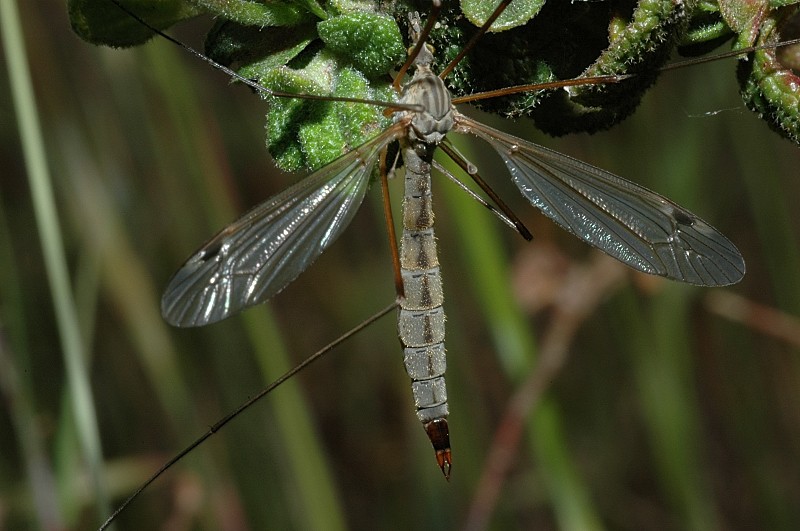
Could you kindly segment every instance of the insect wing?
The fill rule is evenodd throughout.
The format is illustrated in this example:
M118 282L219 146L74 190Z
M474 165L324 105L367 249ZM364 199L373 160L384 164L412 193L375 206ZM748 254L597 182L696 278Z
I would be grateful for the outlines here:
M584 241L638 270L697 285L708 286L722 286L739 282L745 273L744 260L737 248L723 235L704 221L667 199L645 188L600 169L562 154L498 131L459 114L456 121L458 131L472 133L488 142L501 155L521 193L548 217Z
M172 325L184 327L201 326L222 320L246 308L264 301L278 293L300 274L338 237L351 220L364 198L376 159L381 149L397 136L393 127L310 175L295 185L265 201L222 230L193 255L170 280L162 298L162 316Z

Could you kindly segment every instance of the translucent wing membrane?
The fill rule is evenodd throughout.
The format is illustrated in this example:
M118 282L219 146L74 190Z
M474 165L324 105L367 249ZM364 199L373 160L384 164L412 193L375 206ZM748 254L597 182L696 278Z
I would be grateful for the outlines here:
M395 125L365 144L310 175L295 185L260 204L217 234L191 257L171 279L162 298L162 314L169 323L176 326L201 326L224 319L250 306L263 302L283 289L301 273L336 239L349 223L363 201L379 151L397 137L399 129Z
M546 215L567 230L588 243L640 271L702 286L720 286L736 283L743 277L745 270L744 260L736 247L722 234L705 222L669 200L647 189L583 162L488 127L459 114L456 119L456 130L474 134L488 142L500 154L523 195Z

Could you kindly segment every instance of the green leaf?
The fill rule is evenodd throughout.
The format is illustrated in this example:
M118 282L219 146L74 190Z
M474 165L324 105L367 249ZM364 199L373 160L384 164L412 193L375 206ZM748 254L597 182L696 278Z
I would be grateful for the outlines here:
M537 14L544 4L545 0L516 0L509 5L506 9L494 22L491 27L490 31L494 32L498 32L524 25L529 21ZM483 25L496 8L496 2L488 2L484 0L461 0L461 8L464 14L470 22L479 27Z
M748 107L755 112L775 131L795 143L800 143L800 95L797 88L800 84L800 76L783 64L775 50L767 49L754 52L749 61L740 61L737 73L739 78L742 96ZM776 41L781 31L780 23L787 21L778 15L767 17L759 27L760 31L758 41L754 44L763 44Z
M303 22L312 20L319 11L318 5L315 11L308 11L316 4L277 0L263 0L259 1L245 0L191 0L204 11L231 21L237 22L244 25L259 26L293 26Z
M286 171L296 171L304 168L317 169L332 161L374 136L390 122L382 113L382 108L373 105L342 102L313 101L291 98L269 97L271 103L267 126L267 146L279 166ZM392 93L389 82L380 83L376 90L361 73L349 67L339 68L334 57L323 49L304 68L294 69L287 67L276 68L260 79L261 84L272 90L284 92L372 99L383 98L385 102Z
M658 70L668 59L674 47L680 40L688 24L689 15L682 4L677 4L671 0L641 0L624 27L620 27L610 38L609 45L581 75L590 76L625 74L638 74L634 78L625 83L578 86L571 93L571 98L577 105L591 107L596 105L604 106L599 115L607 118L609 126L616 124L621 118L630 114L634 111L646 89L654 83ZM595 111L583 107L579 112L583 114Z
M68 5L69 18L73 31L81 38L90 43L115 47L129 47L142 44L154 36L152 32L109 0L69 0ZM180 21L193 17L203 11L185 0L119 0L125 7L145 20L154 27L163 30Z
M354 67L362 72L368 77L375 77L386 73L396 64L404 59L406 52L400 31L394 19L384 16L362 12L342 15L319 22L317 26L320 37L329 49L350 62Z
M328 15L325 11L316 0L291 0L296 4L301 6L309 12L321 19L326 19Z
M216 24L208 34L205 45L205 53L219 63L228 66L236 63L239 74L250 79L259 79L271 70L287 64L305 49L316 37L316 30L314 24L306 24L290 27L281 27L263 28L243 25L233 22L220 21Z
M364 12L376 14L383 13L389 13L393 12L386 8L382 8L380 2L373 0L328 0L326 3L331 14L339 15L360 12ZM395 8L394 13L406 12L412 8L399 3Z
M719 5L721 14L725 22L734 32L738 34L737 42L737 46L744 47L750 46L754 42L758 35L758 25L762 20L768 8L768 0L749 0L746 2L730 0L720 0Z

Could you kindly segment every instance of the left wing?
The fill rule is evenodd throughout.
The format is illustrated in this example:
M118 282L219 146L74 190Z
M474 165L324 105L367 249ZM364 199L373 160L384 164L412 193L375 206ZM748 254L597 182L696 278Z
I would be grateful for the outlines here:
M218 233L189 259L170 280L162 298L162 315L172 325L184 327L206 325L226 318L248 307L265 301L283 289L301 273L336 239L350 222L364 198L375 162L381 149L397 137L397 127L391 127L383 133L310 175L298 183L260 204Z

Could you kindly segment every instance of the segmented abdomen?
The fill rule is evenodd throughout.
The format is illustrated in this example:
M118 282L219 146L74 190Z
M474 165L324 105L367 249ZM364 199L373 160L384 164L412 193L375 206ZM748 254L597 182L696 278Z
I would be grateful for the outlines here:
M401 302L398 317L398 333L404 352L405 367L412 380L412 390L418 417L431 436L430 422L436 421L446 430L445 418L448 414L448 408L444 374L446 366L444 341L445 331L442 284L433 228L434 220L432 208L430 162L422 159L409 147L404 147L405 177L405 192L403 204L403 228L400 249L400 260L405 296ZM435 447L445 444L449 447L449 441L436 441L431 437Z

